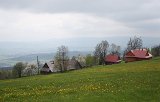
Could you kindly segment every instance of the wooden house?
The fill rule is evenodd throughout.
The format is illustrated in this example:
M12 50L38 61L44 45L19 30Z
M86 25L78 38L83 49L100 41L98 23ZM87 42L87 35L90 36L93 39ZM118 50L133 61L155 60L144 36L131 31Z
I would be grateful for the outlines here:
M45 63L41 69L40 68L40 73L43 74L48 74L54 72L58 72L59 70L54 67L54 61L50 61L50 62Z
M110 54L106 56L105 59L105 64L108 65L120 63L121 61L120 57L116 54Z
M131 62L135 61L148 60L152 58L152 55L147 51L149 50L143 49L134 49L136 50L132 50L126 53L124 57L125 57L125 62Z
M81 69L82 67L80 63L75 59L72 59L68 61L68 65L67 70L72 70Z

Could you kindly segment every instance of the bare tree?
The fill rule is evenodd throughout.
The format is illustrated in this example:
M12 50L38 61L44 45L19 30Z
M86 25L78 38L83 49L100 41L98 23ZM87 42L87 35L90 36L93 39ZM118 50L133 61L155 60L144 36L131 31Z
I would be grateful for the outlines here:
M128 51L136 49L141 49L143 45L143 42L141 38L142 37L138 37L134 36L135 37L131 38L130 39L128 42L127 47L124 51L124 54L123 57Z
M55 58L55 67L57 68L62 72L66 71L67 69L69 57L68 56L68 48L67 47L62 45L63 46L58 47L58 48Z
M127 45L127 49L128 51L136 49L138 49L142 48L143 44L143 42L141 38L142 37L137 37L135 36L134 38L130 38L130 39Z
M94 56L95 56L97 61L99 62L97 63L101 65L105 63L104 61L104 57L106 56L108 50L109 44L106 40L104 41L100 42L102 43L97 44L96 48L95 46Z
M110 46L111 46L111 54L116 54L120 56L120 52L121 48L122 47L118 46L117 45L112 43Z

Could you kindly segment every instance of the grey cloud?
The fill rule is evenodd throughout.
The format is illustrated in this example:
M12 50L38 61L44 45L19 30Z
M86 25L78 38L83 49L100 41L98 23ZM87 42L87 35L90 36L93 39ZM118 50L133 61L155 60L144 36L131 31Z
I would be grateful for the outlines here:
M159 0L0 0L0 7L1 9L14 10L12 9L21 10L25 10L30 12L41 13L64 13L69 12L84 13L91 14L97 16L110 18L116 21L124 23L128 27L136 29L138 32L138 30L143 31L145 30L146 32L149 31L149 32L154 31L160 32L158 28L159 28L159 22L155 23L148 23L145 21L152 19L159 19L160 17L160 13L158 13L160 10L160 5Z
M57 0L0 0L0 8L9 9L20 9L24 8L25 9L32 9L34 12L34 10L38 12L53 12L51 13L58 12L84 12L101 13L108 13L126 11L126 10L128 11L134 9L141 8L139 7L145 3L150 0L130 0L110 0L100 0L102 1L96 0L59 0L61 1Z
M34 12L43 13L43 12L52 13L74 12L87 13L96 14L94 15L103 16L107 16L116 19L116 20L125 21L137 20L154 18L158 16L159 18L160 16L160 15L158 12L160 9L160 5L158 0L115 0L0 0L0 8L7 9L22 9Z

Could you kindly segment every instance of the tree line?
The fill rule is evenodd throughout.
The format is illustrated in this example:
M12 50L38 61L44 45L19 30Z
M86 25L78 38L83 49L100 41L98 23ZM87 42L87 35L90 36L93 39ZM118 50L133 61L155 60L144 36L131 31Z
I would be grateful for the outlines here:
M141 49L143 48L148 49L149 52L155 57L160 56L160 45L156 45L150 48L147 48L143 46L143 41L141 37L135 37L137 36L130 38L127 44L127 47L123 50L125 51L121 51L121 47L119 45L113 44L109 44L107 40L104 40L99 43L96 45L92 54L89 54L84 57L80 56L73 56L71 59L75 60L75 59L85 67L89 67L97 65L103 65L105 64L105 60L104 59L107 54L116 54L122 57L123 58L126 53L131 50L137 49ZM28 76L33 75L35 75L39 73L37 70L37 66L35 65L30 65L30 67L26 69L27 65L28 64L21 62L19 62L15 64L12 70L6 71L8 70L1 70L0 73L0 79L13 78L22 77L22 75ZM67 71L67 69L68 63L70 59L68 53L69 51L68 47L63 45L59 47L58 46L56 54L53 59L54 61L55 67L59 69L61 73Z

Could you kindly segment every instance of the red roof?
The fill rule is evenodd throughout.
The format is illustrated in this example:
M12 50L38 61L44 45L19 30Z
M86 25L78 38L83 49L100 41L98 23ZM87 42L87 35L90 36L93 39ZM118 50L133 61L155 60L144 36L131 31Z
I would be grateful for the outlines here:
M105 59L106 62L120 62L121 61L119 56L115 54L110 54L106 56Z
M126 57L131 57L144 58L149 58L153 56L145 49L134 49L136 50L132 50L128 52L125 56Z

